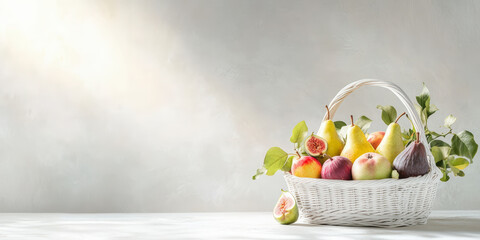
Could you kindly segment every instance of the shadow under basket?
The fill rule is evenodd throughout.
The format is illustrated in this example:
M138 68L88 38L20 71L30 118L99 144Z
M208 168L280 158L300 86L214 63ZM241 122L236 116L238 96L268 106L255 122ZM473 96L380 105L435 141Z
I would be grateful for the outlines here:
M303 178L294 176L289 173L285 173L285 178L289 191L295 196L300 212L300 222L311 224L322 224L331 225L354 226L395 227L425 224L431 212L441 174L429 150L426 150L430 168L430 172L422 176L399 179L363 180L335 180L311 178ZM345 97L361 86L367 85L383 87L392 91L404 104L415 127L420 134L420 140L428 149L423 126L418 115L415 110L413 105L406 95L399 87L392 83L376 80L367 79L354 82L343 88L335 97L329 105L331 118Z

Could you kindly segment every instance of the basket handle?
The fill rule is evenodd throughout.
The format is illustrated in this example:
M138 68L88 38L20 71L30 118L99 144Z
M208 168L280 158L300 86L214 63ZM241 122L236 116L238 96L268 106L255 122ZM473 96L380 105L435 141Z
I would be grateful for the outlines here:
M372 79L362 79L349 84L340 90L337 94L329 104L330 118L333 118L334 115L339 106L347 96L357 89L363 86L369 85L370 86L375 86L385 88L389 90L396 95L399 99L405 106L408 114L412 121L415 128L420 134L420 141L424 144L427 149L429 149L429 145L426 139L423 125L418 114L415 109L414 105L402 89L395 84L390 82L380 80ZM430 173L434 172L440 173L430 152L431 151L427 151L427 155L429 155L429 162L432 170L435 169L438 171L430 171ZM327 114L325 114L323 120L327 120Z

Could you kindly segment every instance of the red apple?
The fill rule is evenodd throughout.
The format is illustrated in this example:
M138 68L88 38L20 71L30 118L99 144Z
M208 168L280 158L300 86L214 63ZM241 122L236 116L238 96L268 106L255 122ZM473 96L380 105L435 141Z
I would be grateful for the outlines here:
M376 153L369 152L362 155L354 161L352 168L352 178L355 180L367 180L388 178L391 176L392 170L392 165L389 160L380 154Z
M325 161L322 167L321 177L325 179L351 180L352 178L351 170L352 168L352 163L348 158L340 156L336 156L331 158L330 158Z
M316 158L309 156L304 156L293 162L291 170L294 176L301 177L319 178L321 177L321 173L322 167L320 163Z
M372 145L375 150L377 147L380 143L384 137L385 133L384 131L377 131L379 132L374 132L368 135L367 141Z

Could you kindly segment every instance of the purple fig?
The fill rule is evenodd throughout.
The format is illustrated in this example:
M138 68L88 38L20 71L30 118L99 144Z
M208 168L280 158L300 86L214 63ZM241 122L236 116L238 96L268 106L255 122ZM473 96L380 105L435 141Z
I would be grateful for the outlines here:
M336 156L330 158L325 161L322 168L321 177L325 179L351 180L352 178L352 171L351 173L352 166L352 162L347 158L340 156Z
M394 159L393 163L393 167L398 173L400 178L405 178L419 176L423 175L429 172L430 168L427 157L425 146L419 140L419 133L417 132L416 141L412 143L408 146Z

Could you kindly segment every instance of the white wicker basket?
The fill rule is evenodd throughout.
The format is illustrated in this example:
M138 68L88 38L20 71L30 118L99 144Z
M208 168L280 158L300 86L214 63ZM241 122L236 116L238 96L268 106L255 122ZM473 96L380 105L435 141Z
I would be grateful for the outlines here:
M334 180L296 177L288 173L284 174L289 190L295 197L300 211L300 221L305 223L316 224L359 226L394 227L425 224L430 213L441 174L429 150L427 152L431 170L427 175L402 179L362 180ZM424 145L428 147L423 126L413 104L403 91L396 84L378 80L366 79L354 82L341 89L331 102L329 106L331 118L333 117L338 107L346 96L362 86L366 85L382 87L390 90L398 97L405 106L409 115L412 120L416 130L420 132L420 139Z

